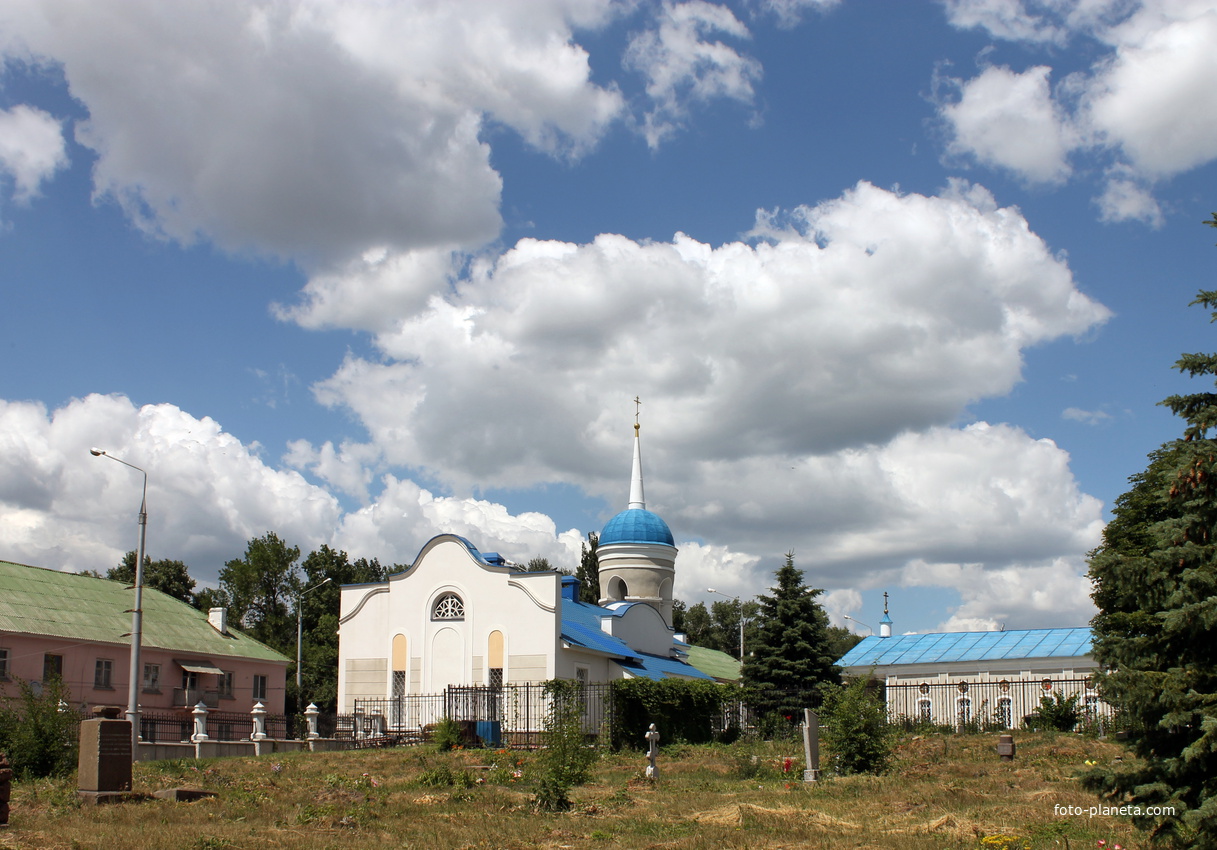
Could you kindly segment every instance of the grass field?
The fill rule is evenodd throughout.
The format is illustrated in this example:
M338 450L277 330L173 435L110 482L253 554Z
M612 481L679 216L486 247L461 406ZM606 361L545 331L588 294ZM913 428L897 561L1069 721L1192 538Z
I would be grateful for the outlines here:
M996 735L934 736L906 740L889 775L834 778L804 785L799 745L672 746L661 751L659 782L643 779L644 756L630 753L605 756L597 765L591 782L574 790L575 809L565 814L541 814L531 807L532 762L528 753L469 750L440 753L423 748L200 761L153 762L134 766L136 792L183 786L215 791L219 796L185 804L154 799L95 807L77 804L74 779L15 783L9 827L0 829L0 848L101 848L113 850L317 848L421 848L828 848L1027 850L1052 848L1143 847L1148 842L1125 821L1114 817L1057 816L1053 806L1092 807L1098 801L1076 784L1088 761L1108 763L1124 755L1119 745L1072 735L1019 733L1017 760L1002 764L995 753Z

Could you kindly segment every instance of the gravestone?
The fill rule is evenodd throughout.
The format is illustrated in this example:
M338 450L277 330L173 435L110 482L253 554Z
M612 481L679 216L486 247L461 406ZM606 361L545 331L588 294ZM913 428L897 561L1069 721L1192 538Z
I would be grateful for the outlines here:
M645 772L646 779L657 780L659 773L657 765L658 746L659 744L660 734L653 722L644 736L645 739L648 743L648 765Z
M5 753L0 752L0 827L7 826L9 814L9 804L11 793L11 782L13 771Z
M810 709L804 709L804 720L802 727L804 742L805 768L803 778L805 782L815 782L819 780L820 776L819 745L819 719L817 714Z
M91 802L98 802L107 797L125 795L132 789L132 734L130 720L118 719L122 709L114 706L99 706L94 709L94 717L81 723L78 765L78 796Z
M1000 734L998 743L996 748L1001 761L1013 761L1016 753L1016 746L1012 734Z

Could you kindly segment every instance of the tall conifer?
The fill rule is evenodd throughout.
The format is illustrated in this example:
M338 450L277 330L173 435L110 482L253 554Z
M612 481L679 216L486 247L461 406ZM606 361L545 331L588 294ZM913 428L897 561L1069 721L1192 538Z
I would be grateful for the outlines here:
M762 714L777 713L797 721L803 708L817 707L821 700L820 684L839 681L839 671L831 654L827 616L817 599L822 590L810 588L803 583L803 572L795 567L792 553L787 553L785 563L776 573L777 584L772 589L772 596L758 596L760 607L755 635L747 648L743 668L743 679L751 694L749 701Z
M1119 499L1102 545L1091 554L1090 568L1098 614L1093 621L1096 659L1108 669L1101 679L1101 692L1130 726L1130 745L1143 762L1121 770L1095 770L1086 783L1116 804L1173 808L1175 814L1134 817L1139 824L1180 847L1217 850L1217 638L1217 438L1217 392L1173 396L1161 402L1184 420L1183 437L1156 450L1146 471L1132 478L1134 487ZM1217 354L1187 354L1175 364L1191 376L1217 376ZM1211 309L1217 306L1217 291L1202 291L1194 302ZM1217 226L1217 213L1207 224Z

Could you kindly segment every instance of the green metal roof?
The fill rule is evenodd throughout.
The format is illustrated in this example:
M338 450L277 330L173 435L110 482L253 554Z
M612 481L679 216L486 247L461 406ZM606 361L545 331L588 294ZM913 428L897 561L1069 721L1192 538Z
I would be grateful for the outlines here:
M0 561L0 631L72 639L79 641L119 644L128 644L134 595L123 583L82 575ZM248 658L282 662L290 660L258 641L229 628L229 635L222 635L208 623L207 614L159 591L145 587L142 596L142 646L186 653Z
M687 660L690 665L704 673L716 679L728 681L738 681L740 677L740 662L728 654L720 651L694 645L680 646L687 654Z

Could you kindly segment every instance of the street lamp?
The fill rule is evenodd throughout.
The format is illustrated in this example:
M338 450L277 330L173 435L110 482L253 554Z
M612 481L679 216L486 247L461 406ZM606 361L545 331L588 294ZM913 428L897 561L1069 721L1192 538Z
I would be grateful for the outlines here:
M739 605L739 657L742 666L744 659L744 620L742 602L739 597L733 596L717 590L713 588L707 588L708 592L720 595L733 600Z
M305 595L331 582L332 578L328 577L321 582L300 592L297 597L297 665L296 670L297 702L301 701L302 677L301 665L302 661L302 600Z
M147 518L146 504L147 474L145 470L112 455L101 449L95 447L90 449L90 454L96 457L106 457L143 474L143 485L140 511L138 516L139 536L135 567L134 586L135 599L132 614L129 693L126 715L131 724L132 746L132 759L137 760L140 725L139 697L142 680L141 658L142 640L142 596Z
M845 619L855 623L868 629L871 635L873 635L873 629L868 625L860 621L859 621L847 614L843 614L843 619Z

